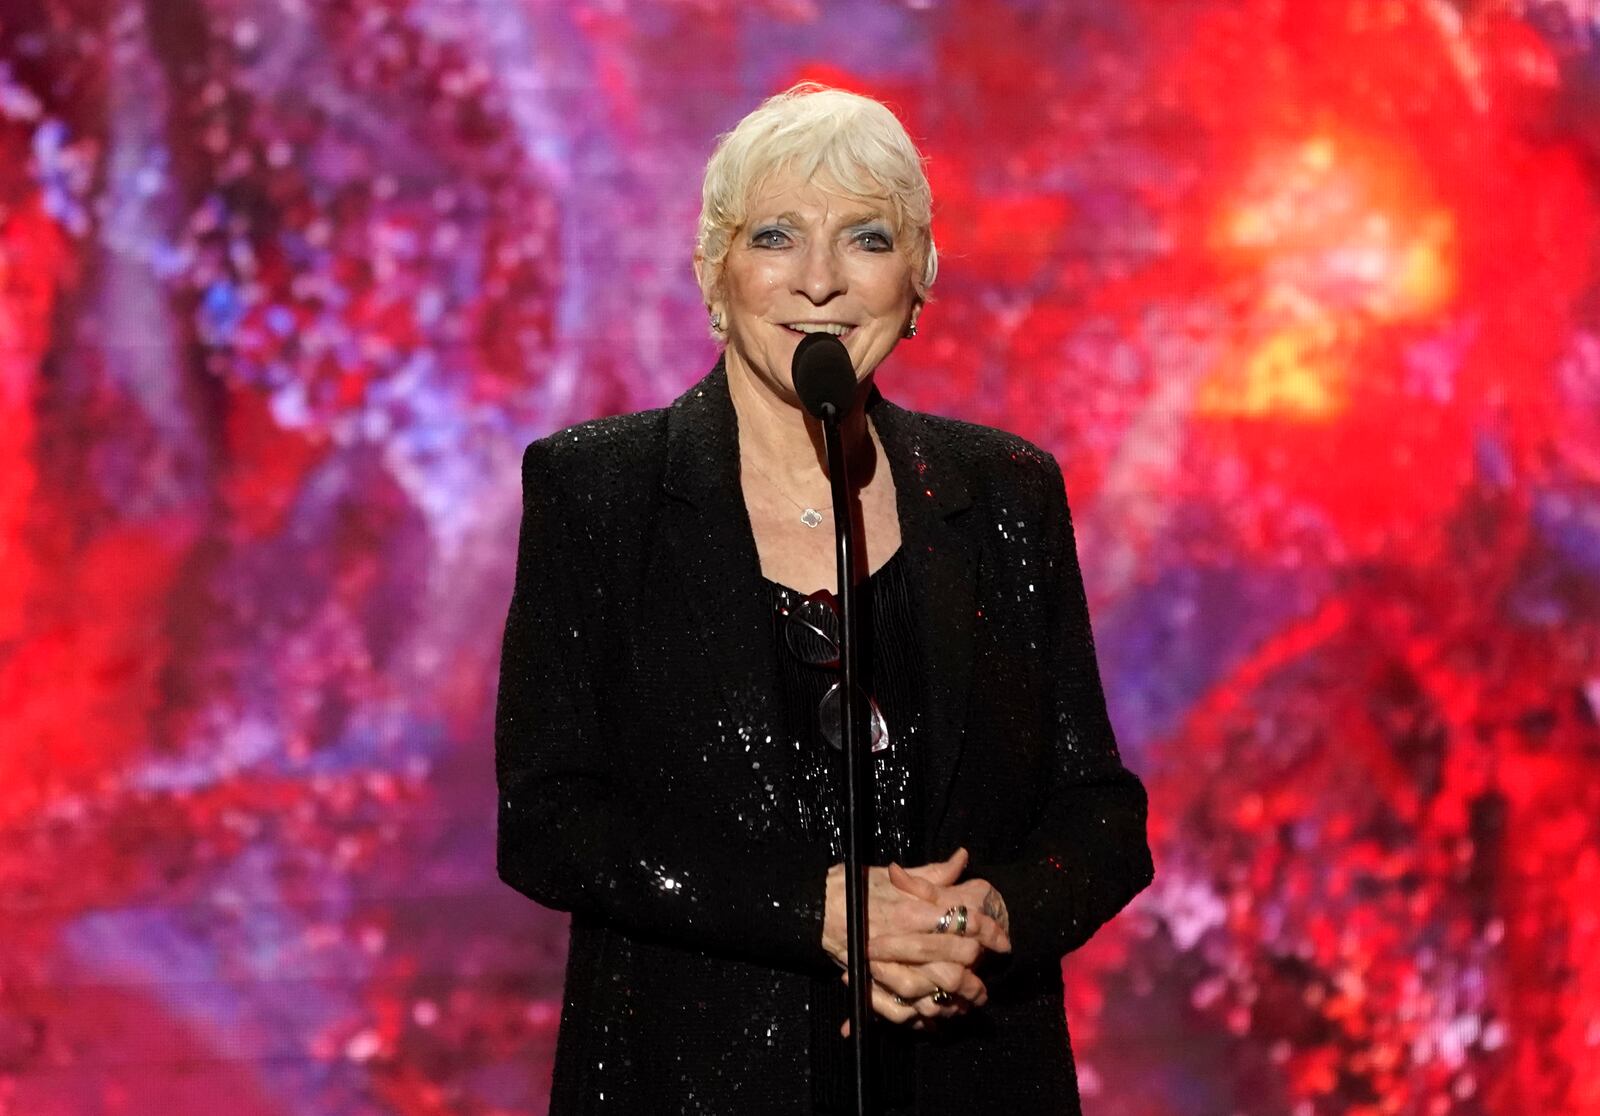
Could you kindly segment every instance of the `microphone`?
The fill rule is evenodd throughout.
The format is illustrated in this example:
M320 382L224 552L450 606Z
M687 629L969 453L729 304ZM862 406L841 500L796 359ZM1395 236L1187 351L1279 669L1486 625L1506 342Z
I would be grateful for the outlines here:
M792 378L796 393L806 410L817 418L839 418L848 410L854 397L857 385L852 361L842 341L830 333L813 333L802 338L795 351L792 362Z

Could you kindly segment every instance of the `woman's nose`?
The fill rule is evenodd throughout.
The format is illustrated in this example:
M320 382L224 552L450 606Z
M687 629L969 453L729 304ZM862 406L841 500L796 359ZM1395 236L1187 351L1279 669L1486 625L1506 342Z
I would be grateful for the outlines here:
M806 247L797 279L799 291L815 305L822 305L844 291L846 284L840 260L832 245L820 239L813 241Z

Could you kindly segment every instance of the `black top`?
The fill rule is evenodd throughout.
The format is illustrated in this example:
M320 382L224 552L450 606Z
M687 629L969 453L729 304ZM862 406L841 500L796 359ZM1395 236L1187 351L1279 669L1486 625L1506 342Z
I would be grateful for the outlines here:
M913 820L920 817L915 746L921 720L922 695L916 666L920 655L909 586L898 551L858 587L861 685L878 705L888 729L888 748L874 754L873 864L919 864L921 843ZM793 745L798 761L794 770L808 837L826 843L836 863L844 860L846 767L844 752L828 744L820 728L819 704L838 679L838 670L809 665L792 652L786 634L791 609L804 597L797 590L764 578L771 594L781 740ZM836 975L813 979L810 998L812 1099L818 1113L854 1112L852 1042L839 1034L839 1025L849 1016L849 990ZM874 1091L882 1110L909 1110L914 1101L913 1050L916 1031L878 1019L872 1030L876 1071Z
M826 874L837 858L807 831L777 689L770 600L740 489L737 420L720 366L667 408L590 422L535 442L524 455L522 532L502 658L496 725L500 875L533 901L571 914L571 935L551 1094L550 1115L684 1113L804 1116L812 1111L808 1009L813 979L839 978L821 943ZM911 826L925 863L968 848L970 875L991 881L1009 904L1013 953L983 971L989 1003L933 1032L915 1032L918 1112L1072 1116L1080 1111L1063 1010L1060 956L1080 946L1152 878L1143 788L1120 763L1102 695L1060 471L1051 457L1011 434L901 409L875 394L867 409L892 471L923 697L915 754L921 804Z

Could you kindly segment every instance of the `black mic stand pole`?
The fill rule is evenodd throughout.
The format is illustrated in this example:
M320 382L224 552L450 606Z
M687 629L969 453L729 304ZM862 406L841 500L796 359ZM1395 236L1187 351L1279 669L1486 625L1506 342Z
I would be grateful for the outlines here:
M867 943L866 882L871 838L868 826L872 807L870 741L864 697L859 686L856 629L855 539L845 452L842 442L840 414L832 404L823 404L821 421L832 494L836 541L840 637L842 740L847 772L845 874L848 957L847 969L851 994L850 1026L855 1074L856 1113L860 1116L873 1116L875 1098L870 1096L871 1074L869 1036L873 1022L870 997L871 977L866 955Z
M868 1040L872 1023L872 972L867 965L867 861L872 853L872 836L867 828L872 810L872 735L867 727L866 706L857 682L861 671L856 654L856 576L854 522L850 507L850 478L845 466L845 449L837 407L825 402L822 406L822 443L827 450L827 478L834 494L834 534L838 556L838 686L843 702L842 730L845 749L845 819L849 830L845 837L845 918L850 946L850 1040L856 1066L856 1114L872 1116L875 1098L869 1096L872 1078Z

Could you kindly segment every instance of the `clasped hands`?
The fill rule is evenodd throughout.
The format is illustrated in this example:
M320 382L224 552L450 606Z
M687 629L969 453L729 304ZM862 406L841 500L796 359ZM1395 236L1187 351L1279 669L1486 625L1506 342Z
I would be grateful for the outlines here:
M963 1013L987 1002L987 990L974 970L986 952L1010 953L1009 916L1000 893L982 878L959 882L969 857L963 847L946 860L908 869L895 864L867 870L868 961L873 980L871 1003L877 1015L897 1023L909 1022L919 1030L930 1021ZM822 947L843 967L848 959L844 865L836 864L827 875ZM967 909L965 932L958 935L945 919L946 933L938 930L945 913L960 906ZM848 1035L848 1020L841 1031Z

